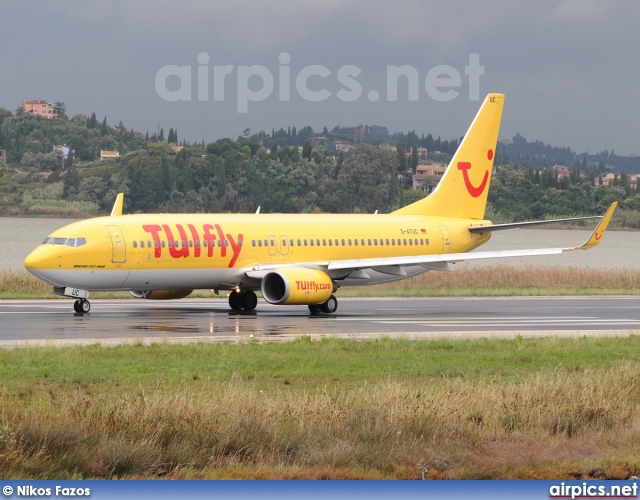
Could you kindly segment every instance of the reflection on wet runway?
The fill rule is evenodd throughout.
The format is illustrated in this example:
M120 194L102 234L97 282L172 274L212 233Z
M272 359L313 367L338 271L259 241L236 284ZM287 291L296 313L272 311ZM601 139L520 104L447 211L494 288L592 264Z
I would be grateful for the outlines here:
M341 336L358 339L385 336L405 336L415 338L534 335L557 335L572 336L589 334L624 335L640 332L640 297L522 297L518 298L432 298L342 299L337 313L333 315L310 316L306 307L274 306L261 302L257 310L250 312L232 312L223 299L197 299L166 302L127 300L93 300L91 312L86 315L73 313L71 301L61 300L39 301L0 301L0 345L15 345L29 341L80 342L85 343L133 341L137 342L234 341L268 340L283 341L304 336Z

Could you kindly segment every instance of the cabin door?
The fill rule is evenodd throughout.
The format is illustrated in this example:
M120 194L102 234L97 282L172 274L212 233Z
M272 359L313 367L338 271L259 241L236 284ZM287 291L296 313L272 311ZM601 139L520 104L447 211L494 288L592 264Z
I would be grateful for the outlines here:
M450 253L450 244L451 246L450 238L450 234L447 226L445 225L439 225L442 237L442 254L446 254Z
M126 263L126 250L125 239L119 227L115 225L107 225L105 227L109 234L111 240L112 248L112 263Z

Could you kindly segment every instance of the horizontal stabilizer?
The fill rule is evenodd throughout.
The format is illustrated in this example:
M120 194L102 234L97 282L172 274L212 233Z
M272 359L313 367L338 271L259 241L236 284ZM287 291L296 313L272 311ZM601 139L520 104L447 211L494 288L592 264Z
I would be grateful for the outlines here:
M602 219L602 216L588 216L586 217L582 217L558 219L537 221L532 221L512 223L496 224L481 226L473 226L469 227L469 231L473 233L483 233L519 228L523 228L546 224L578 221L583 220L598 219Z

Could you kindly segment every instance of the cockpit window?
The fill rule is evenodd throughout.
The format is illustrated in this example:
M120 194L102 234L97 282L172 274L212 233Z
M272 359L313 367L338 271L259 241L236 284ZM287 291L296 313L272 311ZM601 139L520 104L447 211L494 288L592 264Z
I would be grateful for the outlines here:
M64 245L75 248L86 245L86 238L66 238L46 237L42 244L59 245Z

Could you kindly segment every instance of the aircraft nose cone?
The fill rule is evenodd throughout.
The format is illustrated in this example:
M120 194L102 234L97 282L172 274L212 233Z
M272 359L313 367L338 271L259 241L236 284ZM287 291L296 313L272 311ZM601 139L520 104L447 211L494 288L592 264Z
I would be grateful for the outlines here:
M54 257L52 253L52 248L49 246L41 245L34 250L24 259L24 267L29 271L38 276L37 271L44 269L50 269L54 267Z

